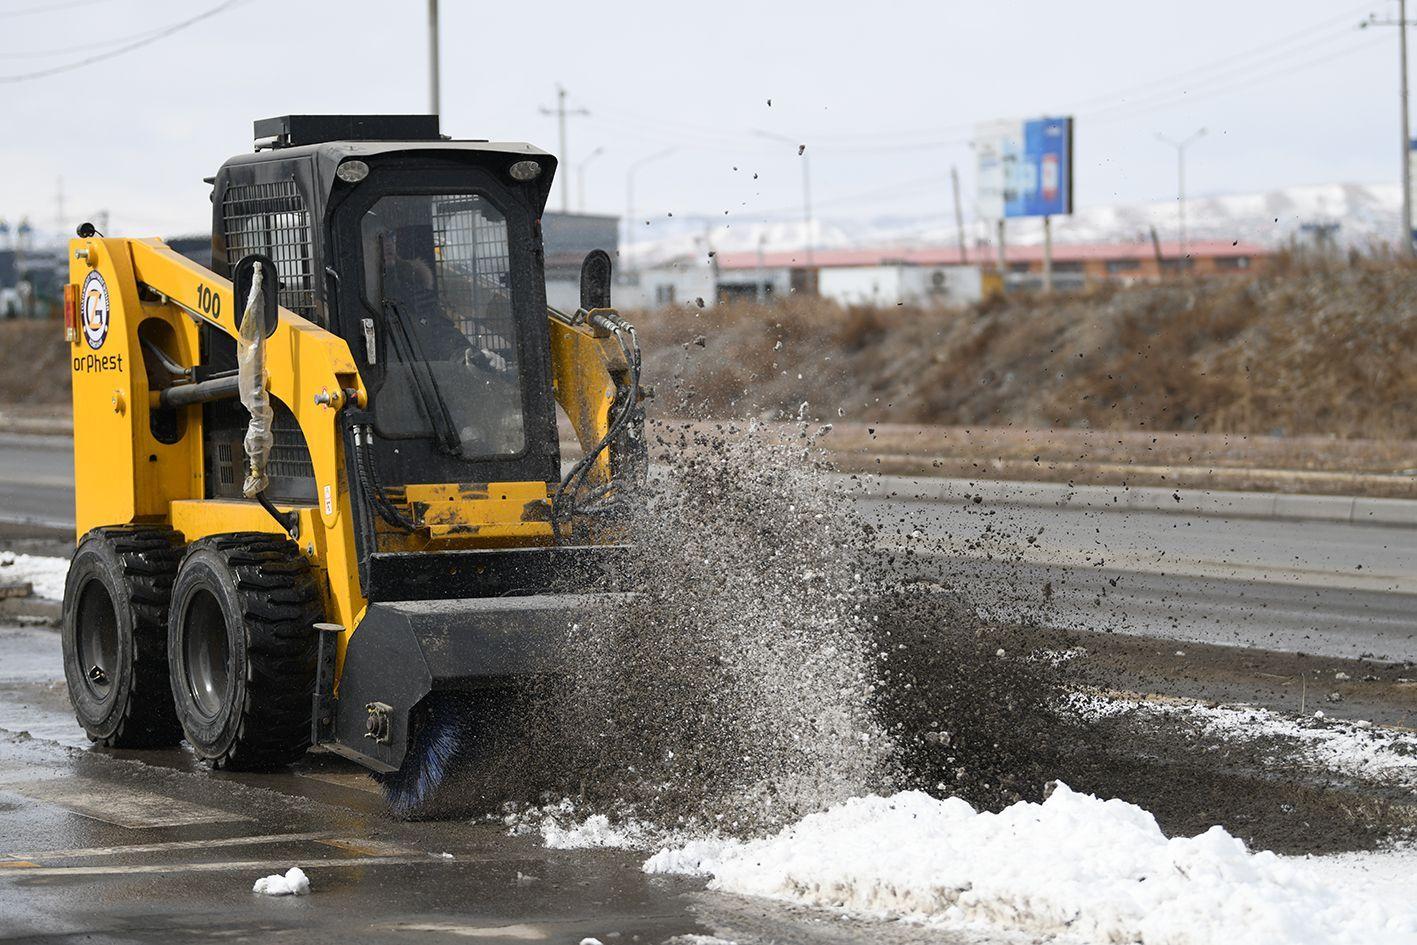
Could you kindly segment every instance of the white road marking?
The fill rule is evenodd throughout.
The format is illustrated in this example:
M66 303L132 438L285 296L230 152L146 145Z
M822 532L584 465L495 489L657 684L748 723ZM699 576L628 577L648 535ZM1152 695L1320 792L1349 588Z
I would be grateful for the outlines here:
M44 803L55 805L71 812L107 823L127 828L172 827L251 820L247 817L174 799L163 795L81 777L67 776L34 778L34 769L0 773L0 790Z
M304 778L334 785L349 789L378 795L382 793L378 784L366 772L297 772L297 776Z
M489 927L466 926L447 923L401 923L383 927L393 931L430 932L474 938L497 938L536 941L546 940L549 934L543 929L523 924Z
M268 860L251 860L208 863L153 864L131 865L22 868L17 867L0 871L0 878L25 878L47 876L94 876L207 872L262 871L284 871L290 864ZM306 871L331 868L421 864L452 862L430 855L407 857L368 857L326 860L302 863L301 868Z
M337 838L338 833L326 831L315 833L281 834L179 841L59 850L28 851L3 855L14 859L43 860L86 858L128 854L162 852L178 850L217 848L222 847L325 840Z

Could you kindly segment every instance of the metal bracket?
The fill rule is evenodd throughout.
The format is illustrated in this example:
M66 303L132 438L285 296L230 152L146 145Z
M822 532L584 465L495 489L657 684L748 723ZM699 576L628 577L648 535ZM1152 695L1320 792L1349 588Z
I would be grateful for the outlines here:
M312 699L312 715L311 744L316 745L333 740L335 715L337 701L334 692L337 650L339 637L344 631L344 626L332 623L317 623L313 625L317 633L317 662L315 687Z
M364 737L372 740L379 744L387 745L392 744L392 719L393 709L390 705L380 702L372 702L365 705L368 715Z

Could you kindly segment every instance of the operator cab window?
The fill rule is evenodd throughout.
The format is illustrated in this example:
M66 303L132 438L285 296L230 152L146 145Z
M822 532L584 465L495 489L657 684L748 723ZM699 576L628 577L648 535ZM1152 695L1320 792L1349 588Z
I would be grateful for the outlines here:
M375 427L381 436L391 438L432 437L467 459L518 455L525 446L523 406L506 218L489 200L478 194L390 195L377 200L361 223L366 299L379 320L377 361L382 367L382 379L372 398Z

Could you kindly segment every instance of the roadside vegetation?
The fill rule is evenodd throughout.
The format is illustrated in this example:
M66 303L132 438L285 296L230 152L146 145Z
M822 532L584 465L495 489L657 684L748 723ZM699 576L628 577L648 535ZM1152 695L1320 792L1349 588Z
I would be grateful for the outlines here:
M744 304L702 310L695 305L634 315L646 348L645 378L658 390L653 412L662 417L806 417L831 421L947 427L1214 433L1294 438L1303 435L1374 440L1417 439L1417 266L1389 257L1357 254L1327 258L1283 253L1256 275L1129 286L1109 285L1050 296L1020 294L963 309L847 306L803 297L763 306ZM69 400L66 348L60 327L54 322L2 322L0 326L0 407L67 407Z
M767 306L690 307L636 315L648 349L646 375L660 387L659 411L701 416L799 416L815 418L934 425L1165 431L1384 439L1417 439L1417 267L1388 257L1352 255L1326 259L1286 253L1258 274L1133 286L1108 285L1050 296L1020 294L962 309L844 306L797 297Z

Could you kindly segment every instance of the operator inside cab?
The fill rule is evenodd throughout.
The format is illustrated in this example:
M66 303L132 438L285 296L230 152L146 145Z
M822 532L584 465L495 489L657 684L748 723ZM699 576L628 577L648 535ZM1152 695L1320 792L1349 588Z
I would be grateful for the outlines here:
M520 454L525 442L518 350L518 331L512 303L506 221L499 211L477 194L460 195L402 195L380 198L366 214L362 225L366 270L366 301L375 319L378 350L373 360L377 382L372 398L376 432L385 439L429 437L448 453L470 459Z

